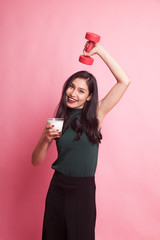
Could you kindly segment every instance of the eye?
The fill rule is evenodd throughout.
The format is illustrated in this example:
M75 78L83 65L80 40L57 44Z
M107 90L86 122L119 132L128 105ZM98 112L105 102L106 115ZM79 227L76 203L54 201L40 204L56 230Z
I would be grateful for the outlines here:
M73 89L74 89L74 87L71 83L68 87L68 88Z
M80 93L84 93L84 91L83 90L79 90Z
M74 88L74 87L71 83L69 86L70 88Z

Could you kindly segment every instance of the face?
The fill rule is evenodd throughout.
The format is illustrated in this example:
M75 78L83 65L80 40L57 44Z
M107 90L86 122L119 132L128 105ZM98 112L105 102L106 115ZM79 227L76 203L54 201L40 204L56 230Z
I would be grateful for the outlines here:
M90 100L91 96L89 96L89 90L86 81L86 79L81 78L77 78L73 80L70 85L66 91L66 103L69 108L74 108L79 109L84 107L85 102Z

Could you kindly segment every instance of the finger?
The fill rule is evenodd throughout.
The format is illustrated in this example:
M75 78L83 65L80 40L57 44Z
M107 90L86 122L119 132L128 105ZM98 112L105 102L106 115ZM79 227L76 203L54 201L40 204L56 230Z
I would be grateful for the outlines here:
M84 46L84 51L86 51L89 43L89 41L87 41Z
M84 50L83 49L83 54L84 56L88 56L89 54Z
M50 140L60 137L60 135L59 134L55 134L53 135L46 135L46 138Z
M83 52L84 56L91 56L95 54L96 52L95 48L94 47L88 52L87 52L84 50Z
M46 128L46 129L50 129L54 127L54 125L52 125L49 123L47 123Z
M46 132L47 134L54 135L58 134L58 130L51 128L52 129L48 129Z
M62 134L63 133L58 131L60 130L55 130L57 131L53 132L53 136L56 138L61 136Z
M91 51L87 53L84 49L83 54L85 56L91 56L92 55Z

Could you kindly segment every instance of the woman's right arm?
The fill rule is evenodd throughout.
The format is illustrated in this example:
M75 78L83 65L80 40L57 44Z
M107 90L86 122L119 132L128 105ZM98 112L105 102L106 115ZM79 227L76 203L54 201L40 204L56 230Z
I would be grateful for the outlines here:
M32 154L32 159L31 161L34 166L38 166L44 160L47 153L47 151L51 143L54 138L58 138L60 137L60 133L59 135L58 130L54 129L53 126L48 123L47 123L40 139Z

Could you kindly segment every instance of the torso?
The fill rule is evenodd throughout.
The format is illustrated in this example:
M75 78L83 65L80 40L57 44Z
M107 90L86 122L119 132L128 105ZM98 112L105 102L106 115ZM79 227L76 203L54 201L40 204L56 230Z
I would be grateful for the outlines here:
M90 142L85 132L83 132L81 137L78 141L74 141L75 138L77 134L71 127L71 123L70 125L66 131L65 131L61 137L56 140L57 149L58 153L58 157L54 163L52 164L52 168L68 176L87 177L92 176L96 175L95 174L97 163L98 152L99 144L94 144ZM71 121L75 118L81 114L81 109L73 109L71 113Z

